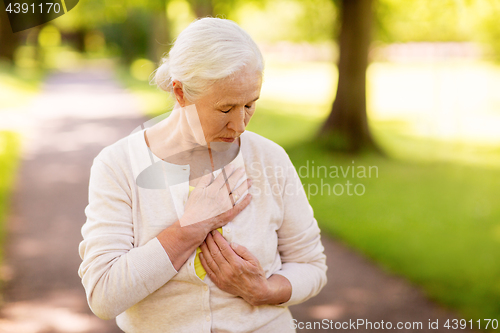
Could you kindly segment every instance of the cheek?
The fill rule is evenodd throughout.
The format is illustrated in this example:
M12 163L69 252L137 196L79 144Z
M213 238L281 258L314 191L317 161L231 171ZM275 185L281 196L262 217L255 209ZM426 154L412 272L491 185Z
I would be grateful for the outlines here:
M221 132L224 128L227 123L225 117L218 117L214 116L206 120L206 128L204 127L205 134L210 135L217 134Z
M245 120L244 123L245 121L245 126L247 126L250 121L250 120L252 116L252 114L248 114L248 112L245 116Z
M249 125L248 124L252 116L254 115L255 111L255 106L254 108L245 113L245 125Z

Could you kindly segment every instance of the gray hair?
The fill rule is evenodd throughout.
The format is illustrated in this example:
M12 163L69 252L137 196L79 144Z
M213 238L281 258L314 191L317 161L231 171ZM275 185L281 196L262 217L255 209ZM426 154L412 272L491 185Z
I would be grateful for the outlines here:
M179 34L167 57L163 58L160 66L156 71L154 78L156 85L166 91L172 91L172 83L175 79L182 83L183 92L187 100L194 102L206 91L207 87L219 80L230 76L244 67L254 69L262 74L264 66L263 57L257 45L245 31L232 21L225 19L207 17L195 21Z

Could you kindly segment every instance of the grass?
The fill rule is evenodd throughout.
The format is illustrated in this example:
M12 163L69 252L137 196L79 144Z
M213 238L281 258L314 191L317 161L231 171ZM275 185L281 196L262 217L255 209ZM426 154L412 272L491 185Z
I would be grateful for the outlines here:
M6 230L5 221L8 209L9 196L12 188L19 159L20 139L18 134L8 131L0 131L0 244L3 244L6 234ZM0 265L3 261L3 246L0 246Z
M495 134L495 126L474 128L469 120L484 117L489 125L496 124L494 116L500 113L498 97L493 92L485 97L485 89L474 90L474 86L499 81L498 68L493 70L484 64L462 66L454 72L452 66L405 66L390 64L377 64L368 71L368 99L372 133L389 158L369 154L353 156L328 151L313 142L313 137L328 111L332 96L324 96L326 91L332 91L335 85L327 80L337 72L326 64L306 66L310 75L308 80L301 69L293 76L296 64L287 66L277 65L266 70L266 80L257 111L247 128L264 136L285 147L299 173L322 230L361 252L386 270L403 276L423 289L430 298L457 311L466 319L498 318L500 314L500 266L496 262L500 247L500 146L497 136L490 139L480 134ZM144 83L126 81L126 85L150 106L150 116L165 108L165 93L152 90ZM451 103L459 103L460 115L437 115L432 111L444 109ZM442 129L432 120L434 116L461 126ZM465 93L455 96L445 87L451 82L453 86ZM433 87L442 93L438 99L429 85L433 78L438 78ZM465 109L475 101L482 102L481 109ZM282 86L297 90L287 95L279 90ZM318 166L325 166L328 174L317 175ZM476 79L461 82L461 72ZM318 99L318 87L323 90L323 97ZM343 177L340 167L350 171ZM474 118L467 118L470 110ZM365 178L360 172L365 168ZM298 77L300 82L291 82ZM367 174L371 166L372 175Z

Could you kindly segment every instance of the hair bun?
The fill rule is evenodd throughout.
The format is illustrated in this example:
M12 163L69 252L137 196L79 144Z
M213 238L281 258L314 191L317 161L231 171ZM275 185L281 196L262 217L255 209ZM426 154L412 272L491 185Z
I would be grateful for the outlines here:
M168 57L166 57L162 59L162 63L156 71L154 78L154 80L157 86L163 90L168 92L168 91L172 90L170 89L171 83L171 77L169 65L169 61Z

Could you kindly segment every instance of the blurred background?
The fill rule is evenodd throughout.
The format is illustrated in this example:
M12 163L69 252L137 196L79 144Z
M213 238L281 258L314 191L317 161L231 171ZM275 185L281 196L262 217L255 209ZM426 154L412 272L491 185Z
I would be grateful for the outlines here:
M284 146L299 172L324 238L357 255L390 279L397 277L420 292L425 305L447 310L478 328L477 320L500 318L500 99L500 2L494 0L159 0L82 0L73 10L51 22L13 34L3 4L0 13L0 241L4 310L0 324L4 332L105 332L89 315L85 305L72 312L67 310L82 300L81 290L69 301L54 301L51 312L46 312L47 302L29 303L42 290L64 293L70 282L81 288L76 271L80 262L77 251L86 200L89 167L99 150L127 134L146 119L171 110L172 100L166 93L149 84L151 75L177 35L197 17L216 16L234 20L258 42L265 59L265 79L256 112L248 128ZM355 318L347 303L359 309L370 303L386 302L363 287L349 287L344 295L335 274L365 274L351 267L355 260L343 267L329 266L331 296L308 310L308 318ZM413 302L402 294L397 294L402 304ZM372 314L373 320L386 320L388 315ZM44 230L51 230L50 239L41 239ZM46 265L28 273L46 259ZM52 274L65 277L60 282Z

